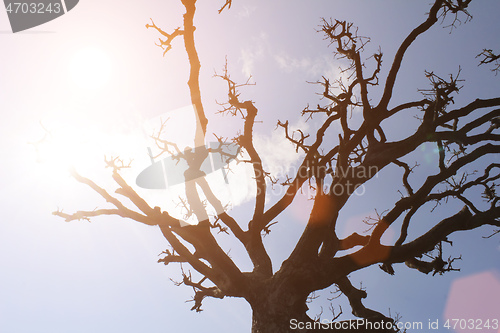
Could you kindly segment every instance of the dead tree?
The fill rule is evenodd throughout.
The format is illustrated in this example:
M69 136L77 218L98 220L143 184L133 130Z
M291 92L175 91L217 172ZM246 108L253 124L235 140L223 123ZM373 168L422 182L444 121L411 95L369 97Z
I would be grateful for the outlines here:
M302 110L303 117L322 117L321 125L311 136L301 131L291 133L288 122L278 122L284 134L304 155L295 173L279 186L287 188L276 202L266 203L267 188L271 183L253 140L253 128L258 110L252 101L243 99L226 69L218 76L228 85L228 99L223 111L243 117L242 133L233 140L247 157L244 161L253 167L256 190L253 211L246 221L237 221L229 213L220 209L221 203L203 180L199 159L190 157L193 151L180 154L189 164L189 177L197 176L201 180L189 188L186 204L198 218L199 224L187 226L158 207L152 207L135 192L120 175L121 164L115 159L107 161L118 188L115 193L130 200L135 207L129 208L121 200L89 179L74 172L74 178L99 194L113 207L69 214L58 211L53 213L70 221L105 215L116 215L159 228L171 247L160 261L165 264L182 263L203 276L197 281L184 268L182 284L194 289L193 310L199 311L205 297L223 298L227 296L245 298L253 310L252 332L289 332L293 323L307 323L292 331L307 332L318 330L317 323L306 314L308 296L315 291L334 286L348 298L354 315L372 322L393 322L386 315L364 306L362 301L368 293L353 286L348 274L376 264L389 274L394 274L394 265L400 263L424 273L440 274L453 270L453 259L445 259L442 245L452 233L488 225L500 227L500 209L496 183L500 176L500 163L478 163L500 152L499 135L500 98L476 99L463 106L453 106L453 97L461 88L458 76L442 77L427 71L430 87L423 91L423 99L392 106L393 93L403 58L410 45L443 17L450 16L456 20L461 15L468 17L467 6L471 0L435 0L423 22L404 39L396 53L386 77L381 78L382 52L376 53L365 61L362 56L365 40L357 35L354 25L345 21L323 20L321 31L334 48L337 56L347 59L349 82L333 81L324 77L318 81L325 104ZM401 177L395 189L400 185L407 191L390 209L376 218L373 228L364 235L354 233L343 239L338 238L336 228L340 212L349 200L360 200L352 195L356 188L365 184L390 164L400 167ZM270 232L270 227L287 207L294 204L294 198L303 186L310 186L314 192L314 203L301 237L287 259L275 270L263 242L263 236ZM195 45L193 20L196 0L181 0L186 9L183 26L168 34L152 22L145 27L154 29L162 36L158 45L166 52L170 50L174 39L183 39L190 66L188 85L198 118L197 143L203 146L208 120L204 112L199 85L200 63ZM440 203L452 198L463 201L463 208L444 219L435 221L434 226L414 240L407 239L410 224L419 222L415 217L425 204L431 202ZM415 169L404 158L426 142L435 145L438 152L437 166L418 184L413 184L410 176ZM244 247L253 265L253 271L242 271L218 244L217 235L220 230L229 233ZM402 139L391 141L383 121L400 114L419 115L418 127ZM393 245L383 245L380 238L393 225L401 226L399 237ZM380 98L369 97L370 86L384 84ZM365 327L356 328L340 325L340 331L371 331ZM210 218L205 210L207 204L217 209L218 215ZM157 136L160 146L169 151L174 146ZM359 110L360 121L354 122L350 115L353 110ZM471 165L483 165L482 171L471 172ZM332 127L337 122L341 130L332 135ZM483 193L481 199L473 189L480 189ZM231 1L227 1L221 9L231 7ZM342 250L355 249L349 254L342 254ZM206 156L202 150L197 156Z

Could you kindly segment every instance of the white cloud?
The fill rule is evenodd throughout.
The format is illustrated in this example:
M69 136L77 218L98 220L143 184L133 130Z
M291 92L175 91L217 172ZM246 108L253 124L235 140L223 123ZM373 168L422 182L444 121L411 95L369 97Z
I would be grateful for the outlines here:
M265 170L275 177L283 176L291 171L292 166L304 155L302 151L297 152L295 147L285 136L283 128L278 128L269 136L256 134L254 137L254 144L261 157ZM289 130L290 136L293 131L300 129L305 132L308 130L309 126L301 117L297 123L289 126Z
M318 79L324 76L332 81L342 77L344 80L347 78L345 73L342 73L340 67L341 63L330 55L321 55L313 57L294 57L286 53L281 52L274 55L274 59L280 68L286 72L302 71L306 73L307 76Z
M242 64L242 71L245 75L245 76L249 77L254 71L255 62L263 59L265 47L268 43L268 36L266 32L262 32L256 37L254 37L253 41L246 46L245 48L241 49L241 58Z
M278 63L279 67L287 72L292 72L293 70L300 69L307 69L311 68L312 64L311 59L306 57L302 58L299 58L293 57L287 54L279 54L274 56L275 61Z
M212 178L207 179L213 191L221 201L223 205L228 204L233 207L238 206L253 199L255 197L256 189L256 185L254 179L254 173L251 164L247 163L240 163L232 162L229 166L229 170L226 170L227 184L223 178L222 171L217 171L210 175Z

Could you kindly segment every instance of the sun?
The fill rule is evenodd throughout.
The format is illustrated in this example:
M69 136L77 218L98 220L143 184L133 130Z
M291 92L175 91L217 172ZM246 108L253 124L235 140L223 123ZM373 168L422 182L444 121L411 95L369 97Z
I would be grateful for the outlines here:
M101 88L108 83L111 75L112 64L111 57L102 49L94 47L87 47L76 51L70 61L70 75L72 79L80 88L89 89L97 89Z

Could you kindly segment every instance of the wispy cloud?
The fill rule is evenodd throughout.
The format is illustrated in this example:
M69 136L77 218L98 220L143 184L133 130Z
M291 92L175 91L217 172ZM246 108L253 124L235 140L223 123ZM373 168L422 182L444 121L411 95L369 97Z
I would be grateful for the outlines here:
M242 72L248 77L254 72L255 62L260 60L264 58L265 50L267 48L268 40L268 36L266 32L261 32L258 36L253 39L245 48L241 49L241 57L240 57L242 64Z
M324 76L333 80L346 76L342 73L340 67L341 63L329 55L321 55L313 57L295 57L283 52L274 55L274 59L280 69L286 72L293 72L300 71L305 73L309 77L320 78Z
M281 177L290 172L292 168L304 155L302 151L297 152L295 147L285 136L283 131L280 127L269 135L258 134L254 136L254 143L256 148L260 154L265 170L275 177ZM299 129L305 132L308 130L309 126L301 117L298 122L290 126L289 129L290 133Z

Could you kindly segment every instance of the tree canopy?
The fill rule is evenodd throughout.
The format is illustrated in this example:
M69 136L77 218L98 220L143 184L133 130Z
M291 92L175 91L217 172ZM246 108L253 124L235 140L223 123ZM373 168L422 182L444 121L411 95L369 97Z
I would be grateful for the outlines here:
M365 49L369 39L352 23L338 19L323 18L319 29L342 69L338 77L320 75L314 83L321 100L297 108L307 125L307 129L298 128L285 119L277 121L277 128L295 149L297 159L293 167L280 177L270 172L255 142L256 123L261 112L257 102L245 97L254 81L237 82L230 74L231 58L215 76L227 85L227 99L220 103L220 114L239 119L240 126L234 137L209 136L210 122L225 122L206 112L200 86L200 67L204 60L198 56L195 24L196 0L181 0L185 10L182 27L160 27L153 20L145 26L159 36L158 46L162 48L166 62L171 52L180 52L182 40L189 65L189 75L175 80L186 81L196 118L194 147L181 147L175 142L164 139L162 129L152 135L158 154L184 164L185 197L180 200L189 217L194 216L198 223L190 224L157 206L152 207L120 173L129 165L116 158L106 159L117 187L115 195L86 176L73 171L74 178L99 194L111 207L67 213L59 210L53 213L69 221L116 215L144 224L158 227L170 246L159 261L166 265L180 264L182 279L179 283L194 290L192 310L201 311L204 298L238 297L247 300L253 311L252 332L314 331L316 322L307 312L311 294L330 287L348 299L352 314L371 323L394 323L394 318L383 309L372 309L362 303L370 292L355 286L350 277L351 273L376 265L390 275L395 275L400 263L425 274L435 275L457 270L456 258L446 255L450 235L488 225L492 234L498 233L500 209L497 185L500 174L499 151L500 97L472 97L467 103L455 104L455 100L463 85L459 68L451 75L440 74L436 68L422 74L429 80L427 87L420 87L421 99L403 101L395 95L400 73L405 64L404 59L417 39L441 21L452 30L472 17L468 10L470 0L435 0L420 24L413 29L399 45L392 59L379 51L367 55ZM212 189L214 185L206 180L207 172L204 166L209 157L226 173L242 165L250 165L253 199L245 217L235 217ZM399 196L387 207L381 207L376 216L365 219L366 233L353 232L344 237L339 235L342 211L348 203L366 204L359 193L386 172L390 172L390 188ZM313 203L302 231L286 260L278 263L271 258L266 244L286 235L279 227L288 223L281 219L287 208L298 204L296 198L304 191ZM231 237L233 245L243 248L252 264L251 270L242 269L219 240L224 237ZM450 201L460 202L462 207L440 218L428 213ZM418 165L418 152L423 147L433 147L432 165ZM491 49L478 50L479 63L491 66L498 58ZM221 15L231 15L232 0L227 0L218 10ZM414 225L426 230L415 236L409 236ZM389 231L397 235L391 242L383 241ZM332 321L338 320L339 311L333 311ZM291 323L305 323L294 331Z

